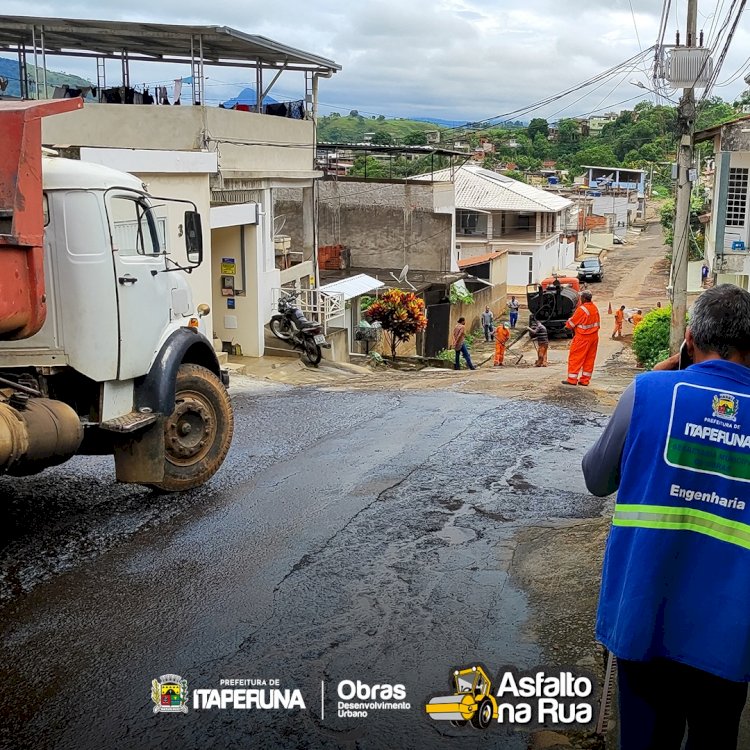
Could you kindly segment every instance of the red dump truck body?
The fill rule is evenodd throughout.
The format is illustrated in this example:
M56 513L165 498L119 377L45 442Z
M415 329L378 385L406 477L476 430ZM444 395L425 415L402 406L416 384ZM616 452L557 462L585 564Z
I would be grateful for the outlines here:
M80 109L83 105L82 99L78 98L44 101L0 102L0 126L3 136L3 147L0 151L0 340L22 339L33 335L41 329L46 317L46 305L43 254L44 216L42 181L42 153L41 118L45 116Z

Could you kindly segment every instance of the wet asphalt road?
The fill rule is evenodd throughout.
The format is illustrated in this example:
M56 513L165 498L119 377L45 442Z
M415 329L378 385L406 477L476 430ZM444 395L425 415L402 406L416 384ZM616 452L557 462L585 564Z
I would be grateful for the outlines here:
M210 485L176 498L113 483L109 459L83 458L29 480L0 479L0 499L9 522L3 525L0 579L2 645L0 649L0 746L11 748L339 748L526 747L527 736L493 726L486 732L435 723L424 714L425 699L448 690L451 669L481 662L492 670L507 664L526 669L543 662L543 654L527 633L527 599L508 576L517 528L556 519L599 516L602 503L584 492L579 460L604 418L551 405L448 392L342 392L257 385L234 391L236 433L230 457ZM150 680L167 672L186 677L190 688L219 688L221 678L278 679L282 688L300 688L306 710L192 710L186 715L153 715ZM336 718L336 684L341 680L404 684L411 711L371 712L366 719ZM325 718L321 718L321 681L325 690Z

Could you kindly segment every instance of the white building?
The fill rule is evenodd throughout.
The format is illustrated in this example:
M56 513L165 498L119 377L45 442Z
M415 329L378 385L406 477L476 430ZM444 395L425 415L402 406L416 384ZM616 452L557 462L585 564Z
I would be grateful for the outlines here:
M748 191L750 187L750 116L744 116L734 121L697 133L696 142L713 141L715 157L713 184L708 187L709 212L703 216L705 240L705 259L716 283L731 283L750 290L750 217L748 213Z
M456 244L458 260L500 252L507 255L507 285L510 289L537 282L554 272L562 271L575 261L575 242L564 233L571 222L570 212L574 205L571 200L475 165L465 165L457 169L446 169L414 179L455 182Z
M213 310L206 323L222 342L239 346L245 355L262 356L264 348L264 324L270 319L273 290L290 281L304 287L316 285L314 182L320 175L314 165L318 78L328 78L340 69L336 62L227 27L156 24L30 17L0 16L0 46L18 52L22 79L29 77L25 63L36 43L37 57L47 70L58 56L90 57L99 103L86 103L82 110L43 119L43 143L67 155L133 173L144 181L152 195L193 201L203 217L205 261L189 278L196 303L208 302ZM281 264L275 258L274 191L284 186L304 189L302 243ZM205 82L215 65L217 79L226 74L225 67L241 68L254 79L260 105L230 110L206 104ZM133 83L132 67L148 61L171 64L180 77L166 90L171 106L144 102L146 89ZM181 222L178 209L170 207L160 217L167 246L179 249L172 258L180 262ZM262 107L267 95L282 73L285 87L297 87L300 99L283 107ZM154 69L153 77L164 77L163 67ZM22 93L33 90L22 80Z

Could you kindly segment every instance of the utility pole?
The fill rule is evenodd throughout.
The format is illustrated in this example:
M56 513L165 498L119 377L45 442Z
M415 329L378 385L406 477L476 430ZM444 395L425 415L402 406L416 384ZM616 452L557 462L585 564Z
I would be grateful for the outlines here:
M684 338L686 325L688 262L690 242L690 214L692 187L689 175L693 165L693 137L696 108L694 87L684 88L678 109L678 120L680 136L678 159L677 189L672 254L672 302L669 349L671 354L677 353ZM686 45L689 47L697 46L697 0L688 0Z

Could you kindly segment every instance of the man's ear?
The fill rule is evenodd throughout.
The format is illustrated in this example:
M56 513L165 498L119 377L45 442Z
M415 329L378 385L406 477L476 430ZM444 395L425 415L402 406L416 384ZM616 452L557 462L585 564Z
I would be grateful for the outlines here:
M689 326L687 326L685 334L685 339L687 348L687 352L690 358L694 360L694 354L695 346L693 337L692 332Z

